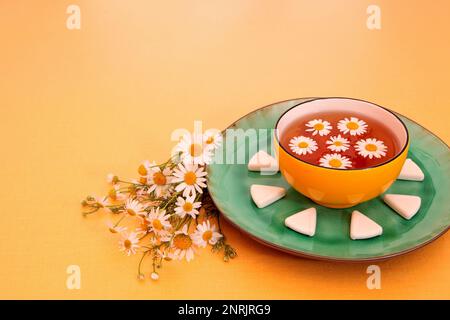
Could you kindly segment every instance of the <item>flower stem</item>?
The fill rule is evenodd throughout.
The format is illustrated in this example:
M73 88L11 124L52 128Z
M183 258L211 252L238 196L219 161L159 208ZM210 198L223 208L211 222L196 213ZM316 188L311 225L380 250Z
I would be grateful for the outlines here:
M126 216L128 214L125 213L116 223L114 226L115 227L117 227Z
M144 251L144 253L143 253L138 265L138 275L139 275L143 274L141 272L141 266L144 259L146 255L150 250L146 250L148 251Z

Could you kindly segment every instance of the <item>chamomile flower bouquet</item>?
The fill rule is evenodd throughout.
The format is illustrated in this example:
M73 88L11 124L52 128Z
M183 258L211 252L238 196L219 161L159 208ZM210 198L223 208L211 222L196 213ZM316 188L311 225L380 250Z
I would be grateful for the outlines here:
M102 211L109 212L113 218L107 225L108 230L118 236L119 248L127 256L140 254L141 258L138 267L138 279L145 279L147 272L154 281L159 278L159 271L164 261L179 260L192 260L197 250L210 246L213 252L222 252L225 262L237 256L235 249L228 244L221 229L219 212L215 206L207 190L206 167L211 161L214 151L223 142L220 132L206 133L202 135L185 134L177 145L173 156L168 161L159 164L145 160L138 168L138 177L133 180L126 180L114 174L108 174L107 180L111 187L107 195L101 197L89 196L82 201L83 213L86 216ZM143 259L151 259L152 270L143 270Z

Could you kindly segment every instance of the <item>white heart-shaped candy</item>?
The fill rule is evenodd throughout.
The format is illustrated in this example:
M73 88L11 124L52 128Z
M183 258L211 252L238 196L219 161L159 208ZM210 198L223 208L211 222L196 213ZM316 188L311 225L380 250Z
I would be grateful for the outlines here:
M424 179L424 174L418 165L410 159L408 157L405 162L397 179L404 180L419 181L423 181Z
M409 220L417 213L420 208L421 204L421 198L417 196L410 195L392 194L385 194L383 199L388 206L389 206L404 218Z
M277 172L278 170L278 164L277 160L266 152L266 151L261 150L254 154L253 156L250 160L248 164L248 170L253 171L270 171Z
M285 196L286 192L285 188L280 187L263 185L255 185L250 186L250 191L252 199L259 208L263 208L271 204Z
M297 232L310 236L314 236L316 228L317 215L316 210L314 207L307 209L290 216L285 219L285 225L291 229Z
M356 210L352 212L350 231L350 235L351 239L355 240L360 239L366 239L375 237L381 235L383 231L382 227L374 221L363 214Z

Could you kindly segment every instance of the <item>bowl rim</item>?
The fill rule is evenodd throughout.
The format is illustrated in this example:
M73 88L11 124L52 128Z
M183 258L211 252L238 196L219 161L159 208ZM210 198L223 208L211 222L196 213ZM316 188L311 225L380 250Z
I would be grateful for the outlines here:
M294 159L308 165L322 169L333 170L341 172L345 172L360 171L367 170L383 166L393 161L402 155L409 145L410 139L408 130L406 126L399 116L397 115L391 110L387 108L366 100L356 98L340 97L323 97L301 102L289 108L280 115L276 122L274 127L275 131L275 139L279 147L288 155ZM286 149L281 143L279 138L279 134L278 127L280 121L289 111L293 109L301 106L308 103L319 100L330 100L332 99L351 100L366 103L379 108L394 116L400 123L403 127L406 133L406 140L400 152L399 152L393 157L379 164L373 166L361 168L354 168L344 169L324 167L319 165L307 162L298 158L294 156L290 153Z

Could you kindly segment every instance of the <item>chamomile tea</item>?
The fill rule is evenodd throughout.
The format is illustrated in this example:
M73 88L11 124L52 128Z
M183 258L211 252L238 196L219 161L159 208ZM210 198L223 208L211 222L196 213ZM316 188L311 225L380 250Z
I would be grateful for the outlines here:
M284 149L293 156L308 163L329 168L340 169L358 169L367 168L379 165L388 161L397 155L401 148L397 140L393 138L393 133L386 125L377 119L353 112L333 111L331 112L324 112L310 113L295 120L285 129L280 141Z

